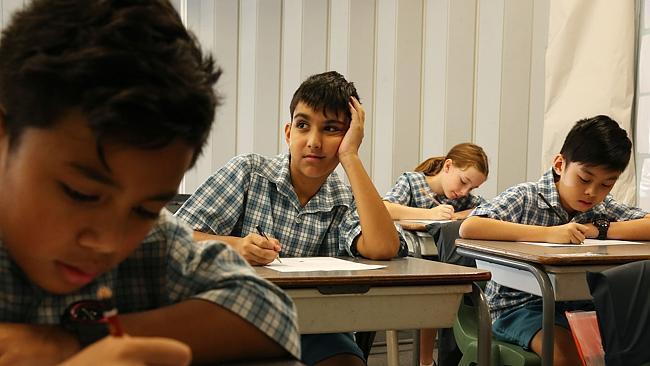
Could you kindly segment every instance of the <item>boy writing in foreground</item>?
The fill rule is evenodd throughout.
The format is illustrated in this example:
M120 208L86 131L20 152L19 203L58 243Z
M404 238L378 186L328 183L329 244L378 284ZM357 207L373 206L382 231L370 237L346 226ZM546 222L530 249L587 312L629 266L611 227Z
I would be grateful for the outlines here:
M0 358L7 362L45 365L61 362L76 354L81 348L108 334L91 312L76 312L91 318L84 320L71 315L79 300L95 299L100 285L112 289L125 333L135 336L173 338L189 345L196 362L210 362L251 357L299 356L299 342L292 302L280 289L257 277L245 261L225 244L214 242L195 245L191 230L160 210L174 195L185 171L193 165L208 135L217 103L213 87L220 74L210 57L204 57L193 36L187 32L170 2L161 0L123 1L36 0L17 13L4 31L0 43L0 282ZM113 344L120 345L142 342L175 353L179 348L140 338L129 341L109 340L90 350L100 354ZM145 351L139 359L144 363L159 362Z
M334 71L308 77L295 92L290 105L291 121L286 124L284 133L290 152L273 158L252 154L235 157L199 187L176 214L190 223L196 231L195 236L198 240L217 238L231 245L253 265L266 265L279 255L293 257L342 255L347 252L373 259L390 259L397 254L400 243L396 229L375 188L367 174L358 155L364 128L364 112L353 84ZM349 334L303 335L303 361L309 364L362 364L363 355ZM351 189L344 184L334 171L340 161L350 181ZM258 234L257 226L266 236Z
M509 188L490 202L480 205L461 226L460 233L463 238L494 240L551 242L580 244L586 238L632 240L650 240L650 221L642 210L616 202L609 194L614 184L629 162L631 151L631 143L625 131L609 117L601 115L578 121L567 136L559 154L554 157L552 168L536 183L525 183ZM540 297L502 286L490 281L486 288L495 337L528 348L540 355L542 350L542 302ZM579 365L580 363L564 312L592 307L591 302L556 302L554 365Z

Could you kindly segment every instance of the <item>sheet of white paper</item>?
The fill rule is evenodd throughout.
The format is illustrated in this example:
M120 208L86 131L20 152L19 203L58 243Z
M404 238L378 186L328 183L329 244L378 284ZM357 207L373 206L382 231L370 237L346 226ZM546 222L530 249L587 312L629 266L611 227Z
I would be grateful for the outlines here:
M586 239L582 245L583 246L591 246L610 245L633 244L646 244L639 242L631 241L609 240ZM557 244L553 243L533 242L526 242L524 243L542 246L552 246L559 247L570 246L574 246L577 244Z
M282 264L275 260L265 267L278 271L283 272L323 271L335 271L339 270L343 271L360 270L367 270L383 268L387 266L381 265L369 265L341 259L329 257L302 257L286 258L282 257Z
M453 221L451 220L434 220L414 219L402 219L398 221L400 222L411 223L419 223L427 225L427 224L436 223L447 223Z

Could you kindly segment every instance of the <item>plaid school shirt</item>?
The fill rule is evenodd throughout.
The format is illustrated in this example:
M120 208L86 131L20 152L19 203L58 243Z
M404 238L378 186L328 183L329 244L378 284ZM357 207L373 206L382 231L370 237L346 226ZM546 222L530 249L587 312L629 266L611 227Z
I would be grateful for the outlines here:
M480 205L472 212L470 216L482 216L494 219L529 225L546 226L557 226L572 220L566 210L561 206L552 171L548 170L538 182L523 183L512 187L500 194L491 201ZM541 297L497 284L493 281L489 281L486 287L485 292L488 302L492 319L495 320L505 312L517 308L522 307L527 303ZM603 201L587 211L578 213L573 217L573 221L579 223L591 223L597 217L605 216L611 221L625 221L643 218L647 215L644 211L615 201L611 195L607 195ZM538 192L542 194L554 209L560 214L561 218L538 196Z
M247 154L233 158L202 184L175 214L188 222L195 230L218 235L244 237L250 233L256 233L257 225L267 236L277 238L282 245L281 257L331 256L344 255L348 252L355 238L362 232L351 189L341 181L336 172L332 172L316 194L302 208L291 183L289 168L289 154L283 154L273 157L267 157L256 154Z
M98 287L107 286L112 289L117 307L121 313L137 312L162 307L190 299L203 299L214 303L236 314L252 324L284 348L296 358L300 359L300 348L295 309L291 300L282 290L258 276L242 257L225 244L215 241L193 242L191 229L163 209L158 221L137 250L114 269L98 277L90 284L73 294L59 295L47 293L30 282L18 266L11 259L4 245L0 241L0 322L40 324L59 324L61 316L69 304L79 300L95 299ZM215 328L214 332L228 332L228 329Z
M429 209L437 206L433 198L442 204L447 204L453 206L456 212L473 208L486 201L482 197L469 194L469 195L455 199L450 199L444 195L436 195L426 181L424 172L404 172L398 179L392 190L383 197L383 200L402 205L412 207Z

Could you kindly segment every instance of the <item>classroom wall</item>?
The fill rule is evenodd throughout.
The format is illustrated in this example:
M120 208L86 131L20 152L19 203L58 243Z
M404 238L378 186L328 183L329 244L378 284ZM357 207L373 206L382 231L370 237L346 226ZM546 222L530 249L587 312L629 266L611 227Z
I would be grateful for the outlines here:
M286 151L281 127L289 118L288 105L293 92L308 75L332 69L337 70L355 82L367 112L366 132L361 156L380 193L387 192L402 171L410 170L420 161L432 155L441 155L457 142L472 141L483 146L490 157L491 176L479 192L489 198L518 181L537 180L542 169L540 164L544 89L544 53L548 23L548 0L336 0L175 0L176 5L191 30L195 31L205 48L214 51L225 72L218 86L226 101L217 114L217 123L204 156L186 177L183 191L190 192L213 171L234 155L251 152L271 155Z
M402 171L410 170L420 161L433 155L441 155L457 142L472 141L484 146L490 159L490 178L478 192L489 198L511 185L526 180L537 180L543 168L540 164L544 93L544 54L548 24L549 0L207 0L172 0L188 27L195 32L204 48L213 52L225 73L217 86L225 101L217 112L216 123L203 156L186 176L181 192L191 192L210 174L234 155L251 152L271 155L286 151L282 130L289 117L288 106L292 94L303 79L312 74L332 69L340 71L356 84L366 110L366 130L361 156L380 193L386 193ZM3 25L11 12L22 5L23 0L0 0Z

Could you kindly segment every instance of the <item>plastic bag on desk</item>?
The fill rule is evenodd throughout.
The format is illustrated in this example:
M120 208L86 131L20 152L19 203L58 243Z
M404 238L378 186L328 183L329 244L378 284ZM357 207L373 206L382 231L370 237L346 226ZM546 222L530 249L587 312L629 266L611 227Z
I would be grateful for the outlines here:
M604 351L602 344L598 323L597 316L595 311L577 311L571 312L567 311L565 313L569 323L574 340L582 362L583 366L605 366Z

